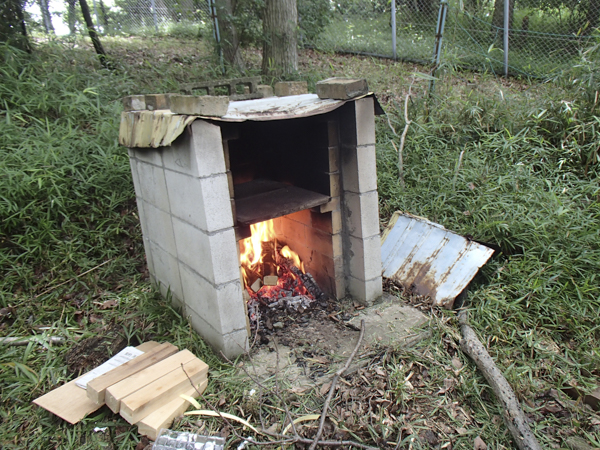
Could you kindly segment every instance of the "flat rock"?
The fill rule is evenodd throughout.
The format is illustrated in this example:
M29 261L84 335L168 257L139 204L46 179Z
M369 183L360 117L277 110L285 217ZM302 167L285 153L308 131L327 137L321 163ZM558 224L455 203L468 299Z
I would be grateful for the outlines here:
M172 95L170 98L170 108L173 113L178 114L219 117L224 116L227 112L229 101L229 96L212 96L208 95L204 96L182 95Z
M293 81L291 82L279 82L275 84L274 91L275 95L279 97L297 95L306 94L308 93L307 82L305 81Z
M330 78L325 80L319 81L316 85L316 92L320 99L329 99L348 100L368 93L368 87L366 79L338 78Z

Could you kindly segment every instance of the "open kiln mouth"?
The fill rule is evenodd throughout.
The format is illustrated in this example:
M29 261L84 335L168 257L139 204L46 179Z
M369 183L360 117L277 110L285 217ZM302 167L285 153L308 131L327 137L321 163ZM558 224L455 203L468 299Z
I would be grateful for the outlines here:
M228 356L234 356L247 351L255 306L267 307L284 302L297 311L311 307L323 295L333 299L351 298L359 303L371 304L382 295L381 261L376 174L374 113L379 108L373 95L347 101L320 99L314 94L231 102L226 115L221 117L199 117L176 115L167 110L124 112L121 124L121 144L128 146L149 271L153 282L182 309L196 331L215 348Z

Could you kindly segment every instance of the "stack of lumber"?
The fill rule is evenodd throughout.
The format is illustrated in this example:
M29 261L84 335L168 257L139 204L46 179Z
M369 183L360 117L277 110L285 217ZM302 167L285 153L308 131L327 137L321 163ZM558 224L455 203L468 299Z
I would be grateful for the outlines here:
M76 379L34 400L35 404L57 415L73 425L92 412L106 404L113 412L118 413L127 421L138 426L139 433L155 440L161 428L168 428L175 417L181 415L190 404L180 396L183 394L192 397L197 397L206 389L207 381L208 365L187 350L181 350L169 343L158 344L152 341L136 347L144 353L88 382L86 390L75 385Z

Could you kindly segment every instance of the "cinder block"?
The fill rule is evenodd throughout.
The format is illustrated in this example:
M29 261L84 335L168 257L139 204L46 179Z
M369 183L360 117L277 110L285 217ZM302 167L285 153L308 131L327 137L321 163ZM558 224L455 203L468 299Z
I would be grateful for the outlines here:
M347 264L350 271L346 274L360 280L369 280L377 277L381 277L382 272L380 240L379 234L368 238L361 239L351 236L347 238L346 242L348 246L346 249L346 255L350 255L350 260Z
M226 171L228 171L229 172L231 168L230 165L229 145L229 141L224 139L222 141L224 159L225 161L225 165Z
M144 223L145 223L144 227L146 230L144 236L154 243L155 243L173 256L177 256L177 251L175 243L173 226L171 215L142 200L141 202L143 206Z
M274 89L275 95L279 97L297 95L306 94L308 93L307 82L305 81L291 81L289 82L280 82L276 83Z
M136 196L137 197L141 197L140 185L137 168L137 160L134 158L130 157L129 161L130 163L130 167L132 175L132 179Z
M368 93L368 87L366 79L339 78L331 78L317 82L315 91L320 98L325 99L329 98L331 99L348 100Z
M341 181L340 173L338 172L328 173L329 177L330 193L330 197L339 197L341 194L341 185L340 181Z
M130 157L134 157L139 161L155 165L159 167L163 165L162 158L162 148L154 149L156 148L134 148L129 150Z
M229 96L216 96L208 95L204 96L184 95L172 95L170 98L170 108L172 112L176 114L193 115L215 117L221 117L226 115L229 103Z
M267 98L274 97L274 92L273 88L269 85L258 85L257 87L257 91L263 98Z
M228 186L229 197L233 199L234 197L235 192L234 191L234 185L232 172L229 169L226 173L227 178Z
M224 335L217 331L207 322L194 311L190 310L186 314L195 330L200 334L205 341L214 348L217 353L222 352L227 358L233 358L247 352L249 347L248 342L248 333L246 328Z
M137 195L147 202L166 212L169 212L169 198L167 192L167 188L165 180L165 172L163 168L137 161L137 171L139 179L139 192L136 192Z
M342 214L340 209L335 210L331 211L332 229L332 234L337 234L342 232Z
M182 263L181 268L181 276L185 305L207 321L211 321L216 330L224 334L246 327L245 310L240 279L223 285L215 286Z
M375 136L374 101L372 97L358 99L354 102L356 106L356 129L357 133L356 142L357 146L375 144L376 140Z
M233 226L233 219L230 204L230 199L226 174L205 178L196 178L182 173L165 170L166 182L172 215L207 232L212 232Z
M336 172L340 170L340 166L339 162L340 158L340 153L339 148L336 144L336 146L329 146L328 148L329 172Z
M367 238L375 235L379 236L378 203L378 198L377 191L373 191L363 194L345 193L344 198L345 226L345 233L360 238Z
M339 257L343 256L343 242L342 235L340 234L336 234L331 236L332 246L332 254L333 258Z
M145 96L143 95L133 95L131 96L127 96L122 99L124 111L133 111L144 110L146 109Z
M377 190L376 150L374 145L368 145L357 147L344 147L341 152L342 168L342 178L344 191L348 191L356 193L362 193Z
M198 119L193 122L191 126L191 133L186 131L174 142L170 148L166 148L163 155L164 166L172 170L188 174L193 176L204 177L226 172L226 168L221 135L219 126L211 124L203 120Z
M374 107L373 98L369 97L349 102L339 109L340 115L340 129L344 130L340 137L343 146L357 146L375 144L375 134Z
M319 211L322 213L331 212L340 209L341 205L340 197L338 195L337 197L330 198L332 199L328 203L321 205L320 204Z
M156 110L166 110L170 109L170 96L176 94L151 94L145 96L146 108L151 111Z
M380 277L365 281L359 280L351 276L346 278L346 287L348 295L355 300L367 306L374 304L383 294L382 285L382 278Z
M174 217L173 222L178 259L215 285L222 284L239 279L237 251L234 230L230 228L209 234L193 226Z
M149 244L150 250L154 264L154 268L153 272L154 278L167 288L171 290L172 294L180 300L183 299L183 294L180 276L179 264L175 257L171 255L151 241Z

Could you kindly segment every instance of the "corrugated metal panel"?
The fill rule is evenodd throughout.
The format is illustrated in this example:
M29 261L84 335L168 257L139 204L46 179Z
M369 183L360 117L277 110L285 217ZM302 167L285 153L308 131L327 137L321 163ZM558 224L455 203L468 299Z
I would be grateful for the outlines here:
M382 237L382 251L383 275L408 287L412 286L416 293L431 297L436 305L451 306L455 298L468 284L479 270L493 254L493 250L476 242L467 239L440 226L423 218L396 211Z

